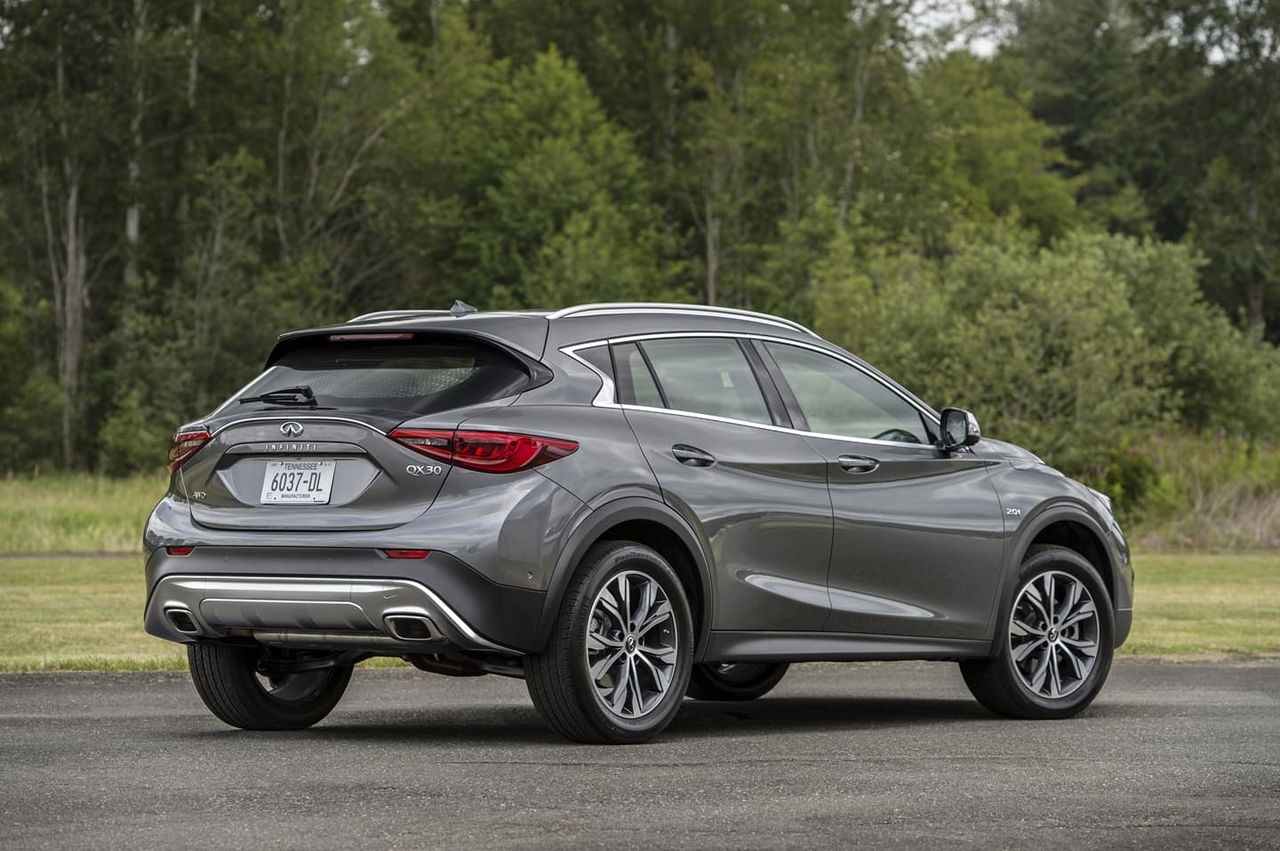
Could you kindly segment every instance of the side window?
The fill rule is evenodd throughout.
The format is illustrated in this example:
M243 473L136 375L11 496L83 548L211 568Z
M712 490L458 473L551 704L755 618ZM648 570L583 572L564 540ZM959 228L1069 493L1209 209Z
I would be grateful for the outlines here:
M669 408L765 424L773 423L756 377L736 340L727 338L673 338L646 341L642 345L664 394Z
M615 376L618 387L618 399L620 403L660 408L665 406L654 377L635 343L612 346L614 362Z
M929 442L920 414L913 406L895 392L861 371L838 359L807 349L779 343L766 343L765 347L774 359L796 398L811 431L844 436L923 444Z

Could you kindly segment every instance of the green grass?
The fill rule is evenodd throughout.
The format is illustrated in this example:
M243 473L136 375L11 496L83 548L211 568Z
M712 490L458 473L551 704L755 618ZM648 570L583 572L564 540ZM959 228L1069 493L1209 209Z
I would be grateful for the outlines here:
M185 667L185 655L181 647L146 635L141 624L145 595L142 560L137 556L93 559L55 558L0 559L0 671L81 670L177 670ZM1150 554L1136 556L1137 596L1134 629L1122 655L1280 654L1280 552L1242 555ZM400 664L394 660L370 660L377 665Z
M1129 655L1236 654L1267 654L1280 652L1280 551L1222 554L1145 553L1135 557L1135 614L1133 632L1120 653Z
M148 636L142 628L142 613L145 597L142 559L140 555L131 558L63 559L25 558L0 560L0 670L142 670L175 669L185 667L185 654L180 646Z
M141 621L145 599L142 556L116 558L0 558L0 672L25 671L104 671L181 670L187 666L184 647L147 635ZM374 665L401 664L396 660L370 660Z
M116 479L85 474L68 474L33 478L20 477L0 478L0 553L102 552L140 553L142 528L148 514L166 490L167 481L164 472Z

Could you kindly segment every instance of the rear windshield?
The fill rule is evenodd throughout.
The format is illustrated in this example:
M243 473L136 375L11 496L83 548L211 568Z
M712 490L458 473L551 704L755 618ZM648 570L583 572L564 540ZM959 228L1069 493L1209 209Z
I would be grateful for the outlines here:
M239 403L239 399L295 387L308 386L314 394L316 407L415 416L497 399L520 392L529 383L529 373L514 358L485 343L464 341L325 342L287 352L223 408L253 409L286 407L267 402ZM289 409L306 410L305 406L287 405Z

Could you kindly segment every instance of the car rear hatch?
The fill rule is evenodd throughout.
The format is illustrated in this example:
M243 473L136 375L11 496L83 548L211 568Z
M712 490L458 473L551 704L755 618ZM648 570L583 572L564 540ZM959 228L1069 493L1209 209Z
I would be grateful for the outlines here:
M450 430L479 406L510 403L520 392L547 379L546 368L523 353L476 334L412 331L323 333L283 338L269 360L266 371L199 425L209 437L179 470L195 523L214 528L274 530L370 530L395 528L427 512L452 468L449 461L428 457L390 436L398 423L425 418Z

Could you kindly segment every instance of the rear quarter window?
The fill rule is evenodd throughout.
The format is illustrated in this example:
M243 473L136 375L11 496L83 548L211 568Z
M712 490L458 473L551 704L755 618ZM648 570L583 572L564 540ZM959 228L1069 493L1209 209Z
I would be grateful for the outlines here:
M736 340L729 338L669 338L644 341L641 345L669 408L751 422L768 424L772 422L766 403L748 360Z

